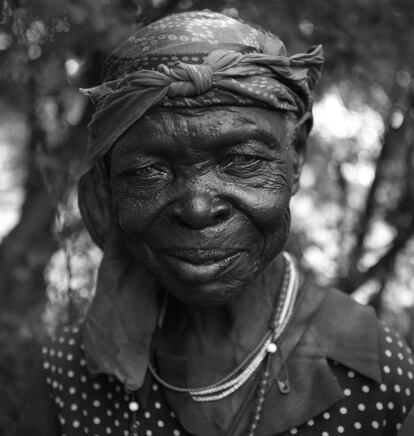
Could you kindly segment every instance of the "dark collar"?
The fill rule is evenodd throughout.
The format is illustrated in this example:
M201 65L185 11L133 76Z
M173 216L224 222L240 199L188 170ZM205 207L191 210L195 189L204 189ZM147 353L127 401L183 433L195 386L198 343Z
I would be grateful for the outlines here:
M268 393L260 425L265 435L272 435L282 433L291 428L299 426L322 412L344 397L343 392L328 364L328 360L333 360L378 383L381 379L377 320L372 308L360 305L339 291L323 289L307 281L302 287L293 317L284 335L279 340L280 346L272 368L274 382ZM181 395L178 413L182 425L192 434L203 436L215 434L202 412L194 413L194 408L189 408L185 405L192 401L188 395ZM159 354L157 358L162 376L176 385L186 386L186 360L181 357ZM145 404L148 398L150 381L147 381L139 393L139 399ZM243 434L243 418L240 422L241 429L235 428L233 434ZM289 393L283 393L287 382Z

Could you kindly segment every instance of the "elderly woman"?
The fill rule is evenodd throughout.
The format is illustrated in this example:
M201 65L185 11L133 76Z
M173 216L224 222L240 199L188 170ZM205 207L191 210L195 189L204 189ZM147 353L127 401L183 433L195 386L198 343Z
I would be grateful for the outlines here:
M88 230L104 253L99 273L96 294L84 324L67 330L43 350L45 389L37 389L38 412L25 422L30 435L191 435L204 436L227 435L321 435L396 435L413 400L413 364L411 353L401 339L379 323L370 308L363 307L337 291L319 288L300 272L291 256L283 251L290 227L289 201L298 188L307 135L311 127L311 92L319 77L323 61L321 47L314 47L306 54L287 57L283 43L271 33L217 13L195 12L172 15L139 30L106 60L103 85L83 91L98 105L91 124L86 168L79 184L80 209Z

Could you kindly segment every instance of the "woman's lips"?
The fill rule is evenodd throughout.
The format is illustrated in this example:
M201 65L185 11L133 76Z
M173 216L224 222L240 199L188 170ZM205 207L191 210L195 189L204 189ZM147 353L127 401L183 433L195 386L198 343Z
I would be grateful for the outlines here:
M187 282L202 283L208 282L218 277L234 265L241 256L244 250L213 250L191 249L176 249L165 251L161 254L166 267L181 279Z

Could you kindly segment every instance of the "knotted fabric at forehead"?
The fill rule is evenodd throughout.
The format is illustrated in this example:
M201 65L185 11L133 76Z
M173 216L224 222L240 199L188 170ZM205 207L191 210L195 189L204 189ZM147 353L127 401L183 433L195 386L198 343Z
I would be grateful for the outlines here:
M192 65L181 62L177 62L174 68L170 68L164 64L160 65L159 70L167 76L176 79L169 84L167 96L172 97L198 95L202 94L210 90L213 84L213 72L211 66L207 64Z
M96 103L97 108L89 127L89 142L84 171L88 172L100 158L104 156L124 132L154 106L173 107L198 107L228 105L260 106L287 112L294 112L300 117L311 111L312 91L320 76L323 62L322 46L310 48L308 53L287 57L284 45L276 36L253 27L243 22L212 12L192 12L172 15L156 22L140 30L110 56L106 62L106 80L102 85L81 91Z

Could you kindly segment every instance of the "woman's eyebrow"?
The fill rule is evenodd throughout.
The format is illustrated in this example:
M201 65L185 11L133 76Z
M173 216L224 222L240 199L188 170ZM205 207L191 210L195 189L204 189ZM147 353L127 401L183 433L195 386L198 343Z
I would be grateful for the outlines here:
M235 146L235 145L239 146L247 143L252 141L260 143L264 145L268 148L272 150L278 149L282 146L280 142L274 135L267 131L263 130L255 130L237 139L231 146Z

